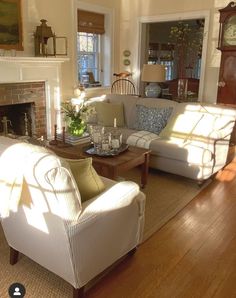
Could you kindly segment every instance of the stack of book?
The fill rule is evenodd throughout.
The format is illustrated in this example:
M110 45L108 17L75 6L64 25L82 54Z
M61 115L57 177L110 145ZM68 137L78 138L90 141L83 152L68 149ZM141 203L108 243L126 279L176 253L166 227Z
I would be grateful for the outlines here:
M88 133L85 133L81 136L74 136L67 133L65 133L65 143L71 144L73 145L77 145L85 143L89 143L91 141L90 137ZM63 135L58 133L57 138L59 141L63 141Z

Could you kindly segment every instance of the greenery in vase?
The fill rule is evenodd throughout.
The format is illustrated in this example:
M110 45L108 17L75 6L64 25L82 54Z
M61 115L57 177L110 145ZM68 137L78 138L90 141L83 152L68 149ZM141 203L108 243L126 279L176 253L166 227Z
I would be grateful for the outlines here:
M61 106L65 121L67 124L67 129L69 133L70 134L76 136L81 136L83 135L85 131L87 126L86 123L87 114L91 111L91 108L87 105L86 105L84 99L74 98L69 101L63 102L62 102Z

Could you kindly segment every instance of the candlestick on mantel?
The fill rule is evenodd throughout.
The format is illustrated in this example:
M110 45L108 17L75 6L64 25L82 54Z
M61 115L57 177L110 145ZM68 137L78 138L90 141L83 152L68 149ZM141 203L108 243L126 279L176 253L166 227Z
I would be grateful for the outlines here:
M117 126L116 118L114 118L114 128L118 127Z

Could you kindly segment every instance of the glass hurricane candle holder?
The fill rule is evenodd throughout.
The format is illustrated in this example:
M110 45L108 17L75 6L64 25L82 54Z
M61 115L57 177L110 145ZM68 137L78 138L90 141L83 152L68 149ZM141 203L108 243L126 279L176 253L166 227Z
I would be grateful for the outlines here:
M109 133L105 133L102 135L101 144L101 151L103 154L107 154L111 152L112 147L111 146L111 134Z
M122 142L122 133L118 130L113 130L111 133L111 147L114 152L120 151L118 150L120 149Z
M95 151L96 153L100 153L101 151L101 146L102 138L104 134L104 127L102 126L93 126L92 128L91 141L93 142Z

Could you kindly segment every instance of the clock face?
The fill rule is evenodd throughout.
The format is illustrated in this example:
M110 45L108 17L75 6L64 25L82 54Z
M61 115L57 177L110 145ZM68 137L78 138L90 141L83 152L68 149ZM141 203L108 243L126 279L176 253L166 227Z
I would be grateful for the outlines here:
M231 46L229 45L235 46L236 44L236 16L232 16L224 26L223 31L224 29L223 40L223 46Z

